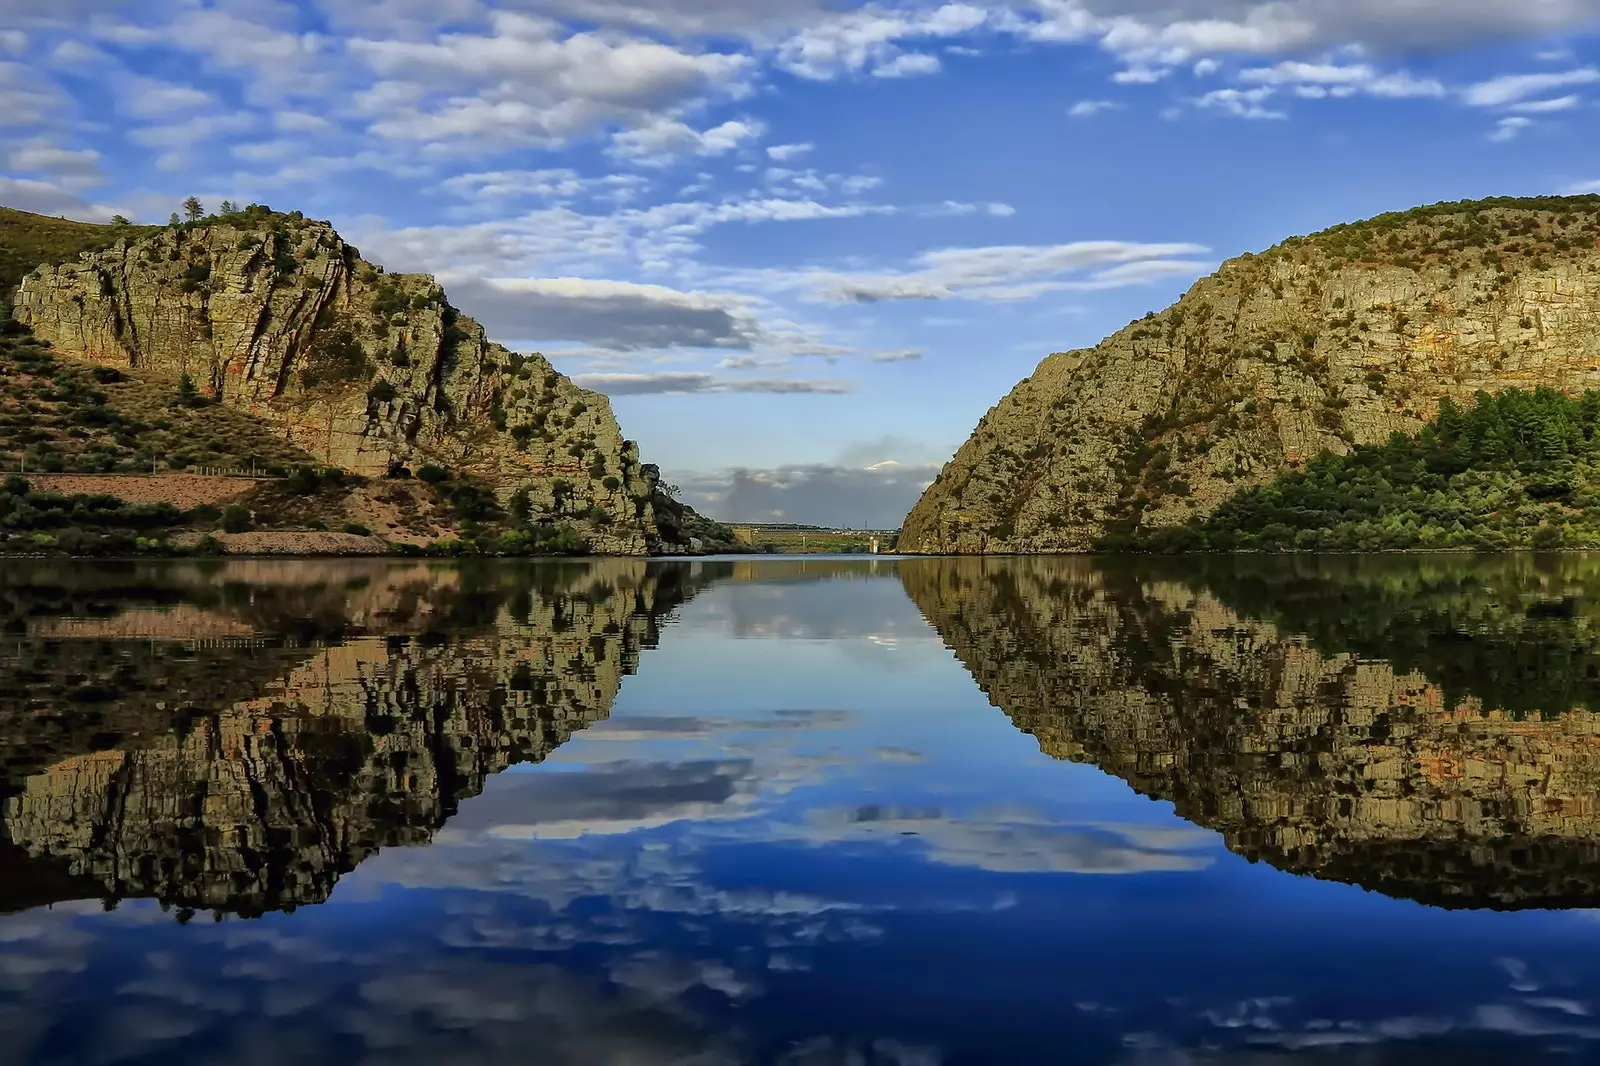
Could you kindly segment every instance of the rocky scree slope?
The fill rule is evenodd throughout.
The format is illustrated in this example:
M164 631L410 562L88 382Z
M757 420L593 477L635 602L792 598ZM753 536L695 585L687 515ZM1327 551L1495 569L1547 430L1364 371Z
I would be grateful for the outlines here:
M66 355L176 382L187 374L206 397L244 410L326 465L373 477L432 463L491 485L504 500L527 487L536 518L573 524L596 553L633 554L676 548L675 514L658 524L658 507L668 507L654 468L641 463L635 443L623 439L606 397L578 388L539 355L521 355L489 341L480 325L454 308L431 276L390 274L364 259L326 223L256 209L120 236L102 250L81 253L75 262L39 267L24 277L14 296L14 316Z
M1546 386L1571 394L1600 385L1600 196L1447 203L1338 227L1229 261L1168 309L1134 323L1091 349L1053 354L991 411L907 517L899 549L911 553L1068 553L1209 513L1227 498L1318 456L1419 432L1445 395L1464 402L1477 392Z

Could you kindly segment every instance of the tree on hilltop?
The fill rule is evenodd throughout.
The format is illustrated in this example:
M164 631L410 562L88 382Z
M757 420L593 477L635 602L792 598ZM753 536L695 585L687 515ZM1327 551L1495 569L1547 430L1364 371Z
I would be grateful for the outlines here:
M169 217L168 225L175 227L180 224L180 220L179 215L174 211Z
M236 212L236 208L232 201L224 199L221 203L219 210L222 215L230 215Z
M126 216L119 214L114 214L111 219L111 224L118 226L126 226L130 224L130 220Z
M196 197L191 195L183 201L182 208L186 219L191 222L197 221L204 216L204 209L200 200Z

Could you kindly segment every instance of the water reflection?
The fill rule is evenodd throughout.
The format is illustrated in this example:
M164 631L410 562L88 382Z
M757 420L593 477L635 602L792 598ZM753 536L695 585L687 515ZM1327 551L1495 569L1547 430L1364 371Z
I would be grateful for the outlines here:
M591 566L468 569L379 563L234 563L205 567L90 569L37 567L9 573L1 585L10 637L0 659L0 743L5 836L0 911L64 899L151 896L173 905L253 914L325 901L338 878L379 848L424 844L491 775L513 764L540 761L578 729L605 717L625 675L658 639L657 620L693 594L697 577L689 570L615 561Z
M1230 850L1277 867L1443 906L1512 908L1600 906L1600 713L1600 604L1587 595L1600 581L1600 563L1584 556L1475 558L1404 556L1391 558L1221 559L1134 563L1079 560L972 560L905 563L901 572L908 593L997 705L1054 758L1094 764L1150 796L1172 802L1182 817L1222 833Z
M1600 1062L1600 931L1595 902L1594 561L1573 558L1107 561L781 560L459 566L387 561L95 567L17 564L0 573L0 1063L460 1063L945 1066L994 1063Z

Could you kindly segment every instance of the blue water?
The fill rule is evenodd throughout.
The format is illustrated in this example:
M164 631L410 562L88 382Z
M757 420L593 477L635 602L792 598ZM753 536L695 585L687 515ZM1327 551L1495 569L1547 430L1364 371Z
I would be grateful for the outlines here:
M1210 817L1186 818L1093 762L1051 757L1012 717L1051 709L995 706L954 650L978 626L1001 648L1027 638L974 597L959 624L922 602L899 564L839 564L807 572L783 560L701 565L691 594L657 612L616 692L577 660L622 661L615 616L562 631L510 609L421 624L371 613L373 589L411 587L413 599L455 602L462 581L446 567L363 570L364 589L293 570L139 575L181 589L206 617L265 632L299 614L345 610L347 627L304 653L324 661L316 697L268 675L153 730L165 712L111 705L142 725L90 752L71 737L26 740L40 757L7 779L6 827L18 858L0 877L60 877L0 916L0 1061L11 1063L787 1063L1600 1062L1600 912L1543 899L1461 898L1449 909L1413 899L1403 872L1374 889L1236 853ZM488 773L414 841L359 855L319 899L198 902L221 862L266 865L265 849L346 846L347 823L393 792L426 797L427 780L373 782L371 745L393 736L393 719L428 721L437 754L442 696L407 701L403 685L352 687L393 667L426 633L453 700L498 687L491 664L521 645L552 650L564 684L591 685L597 718L538 758ZM256 655L171 633L169 604L134 611L134 633L59 635L48 620L84 617L84 594L38 591L88 580L55 572L8 581L24 620L6 663L36 670L74 640L94 646L98 660ZM121 795L153 795L194 836L190 865L153 887L130 872L162 862L149 827L131 828L126 799L103 802L93 766L149 751ZM1038 692L1066 706L1105 678L1097 662L1133 641L1120 621L1078 644L1085 660L1040 666ZM531 592L534 607L605 602L619 585L655 581L645 564L562 564L564 589ZM248 752L271 737L291 770L312 721L333 721L359 754L280 781ZM1210 663L1193 692L1172 689L1192 674L1174 649L1161 677L1135 688L1144 700L1210 700L1259 671ZM35 691L7 687L2 720L18 746L27 720L87 713L34 678ZM1350 653L1295 636L1286 621L1233 613L1228 625L1275 626L1274 666ZM1464 814L1461 825L1383 823L1379 834L1402 858L1420 837L1477 833ZM1565 798L1577 824L1550 846L1584 892L1584 812ZM246 819L213 796L254 796L253 818L280 823L271 844L244 845ZM1293 706L1342 721L1365 712L1324 684ZM1116 599L1077 563L1062 576L1061 605L1086 588ZM269 608L209 594L232 582L284 600ZM1315 796L1320 777L1286 767L1283 795ZM1141 580L1147 592L1177 579L1184 596L1215 593L1164 574ZM1543 743L1540 722L1506 723L1506 735ZM1376 780L1412 769L1379 761L1364 770ZM478 750L501 742L488 725L468 735ZM132 611L125 587L95 601ZM305 800L306 816L279 815L289 796ZM1067 609L1033 601L1028 609L1048 620ZM483 716L505 712L499 697L482 701ZM1456 787L1477 803L1472 770ZM1295 820L1257 812L1262 827Z

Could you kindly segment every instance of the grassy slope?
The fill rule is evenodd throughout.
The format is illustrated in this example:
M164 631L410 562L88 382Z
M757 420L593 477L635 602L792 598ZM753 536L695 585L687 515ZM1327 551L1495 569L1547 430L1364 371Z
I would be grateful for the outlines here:
M205 466L288 470L315 460L245 414L223 406L186 407L170 383L144 381L121 372L86 366L56 357L28 334L0 337L0 469L16 470L24 458L29 471L82 473L147 472Z
M125 235L131 238L153 231L153 227L99 225L68 220L0 207L0 304L9 307L12 295L24 276L39 265L73 260L82 252L103 249Z

